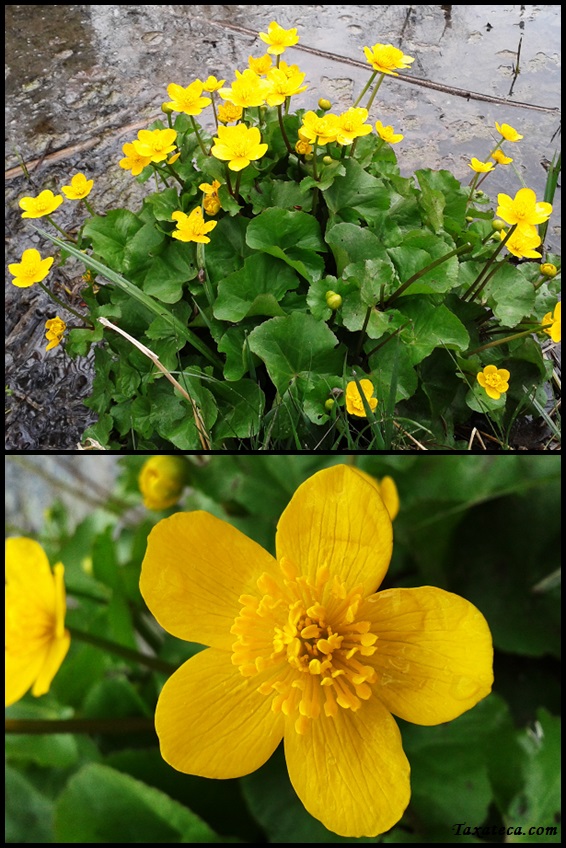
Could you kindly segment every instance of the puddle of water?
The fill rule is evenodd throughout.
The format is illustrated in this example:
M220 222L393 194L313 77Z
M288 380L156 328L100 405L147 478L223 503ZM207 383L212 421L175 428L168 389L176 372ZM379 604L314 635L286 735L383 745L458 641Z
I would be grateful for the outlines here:
M467 164L471 156L486 157L495 134L494 121L512 124L525 138L506 152L514 157L514 165L490 176L484 187L493 199L500 190L513 195L523 180L542 197L546 180L545 164L559 147L560 61L560 5L432 6L117 6L83 5L75 6L6 6L6 148L7 262L17 261L26 247L43 245L20 216L18 198L48 188L59 191L73 173L83 171L96 180L92 203L99 209L121 206L134 208L146 191L117 167L122 145L160 114L169 82L184 84L212 74L231 82L235 68L244 69L249 55L263 55L265 46L256 33L266 30L271 20L298 28L301 42L286 55L306 72L309 88L294 105L312 108L320 96L329 97L337 110L349 107L369 77L362 49L379 41L393 43L416 60L404 77L385 79L371 114L406 135L396 150L403 174L409 175L418 167L447 168L463 181L472 176ZM89 363L69 363L59 348L44 354L44 322L54 311L39 287L16 290L7 274L7 382L16 393L8 399L8 449L19 450L72 448L92 414L82 406L81 398L88 396ZM560 192L556 193L547 240L549 250L560 250ZM78 207L64 203L59 219L66 228L81 221ZM46 157L27 182L18 168L20 158L27 162ZM66 410L61 424L51 408L54 386L58 386L57 407ZM441 90L410 84L411 75L440 84ZM481 100L442 90L442 85L487 96ZM57 272L60 282L74 284L67 266ZM520 74L513 74L520 44ZM504 106L488 98L506 99Z

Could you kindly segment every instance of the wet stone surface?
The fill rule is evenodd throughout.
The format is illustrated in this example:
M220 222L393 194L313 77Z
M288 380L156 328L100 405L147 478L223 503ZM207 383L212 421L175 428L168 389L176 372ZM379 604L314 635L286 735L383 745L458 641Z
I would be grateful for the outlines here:
M236 6L6 6L6 264L19 261L24 249L35 246L44 255L53 255L53 248L33 227L49 228L45 220L23 221L17 201L47 188L57 193L79 170L96 181L90 200L98 213L119 206L136 210L147 190L118 167L123 145L159 116L169 82L185 85L211 74L231 82L235 68L244 69L249 56L263 55L265 46L256 35L276 19L283 27L297 27L301 41L287 55L305 71L309 87L293 104L312 108L320 96L329 98L337 110L349 107L369 77L362 47L381 41L397 45L416 59L405 79L388 78L370 115L392 125L406 137L396 150L402 173L407 176L419 167L448 168L461 180L469 180L468 159L487 155L495 121L510 123L524 135L524 141L512 150L517 171L498 169L497 180L484 186L491 197L500 191L514 194L522 179L542 198L546 177L545 164L559 147L560 37L560 6ZM56 313L54 305L39 287L15 288L6 268L6 450L75 450L84 430L95 418L82 401L89 395L93 357L70 361L61 346L46 353L45 321ZM56 295L80 312L81 265L54 267L46 281ZM85 219L79 203L65 202L57 212L56 221L71 232ZM560 242L560 197L557 193L547 239L548 249L558 251ZM61 309L56 312L73 328L79 321ZM438 89L409 82L410 77L431 81ZM513 73L520 43L520 74Z

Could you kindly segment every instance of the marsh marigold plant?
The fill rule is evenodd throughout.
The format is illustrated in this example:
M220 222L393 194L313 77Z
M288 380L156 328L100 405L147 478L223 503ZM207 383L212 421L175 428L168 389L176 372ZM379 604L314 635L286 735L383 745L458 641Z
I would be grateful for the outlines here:
M410 770L395 717L423 725L444 724L470 709L490 692L492 681L492 640L484 616L466 599L434 587L379 589L392 555L392 523L377 485L351 467L339 465L320 471L300 485L278 521L274 556L226 522L204 511L178 513L158 523L149 536L140 581L142 595L159 624L176 637L208 646L183 664L165 683L157 704L155 721L163 758L179 771L211 778L235 778L257 770L270 757L282 740L291 784L307 810L330 830L345 837L375 836L388 830L400 819L410 800Z

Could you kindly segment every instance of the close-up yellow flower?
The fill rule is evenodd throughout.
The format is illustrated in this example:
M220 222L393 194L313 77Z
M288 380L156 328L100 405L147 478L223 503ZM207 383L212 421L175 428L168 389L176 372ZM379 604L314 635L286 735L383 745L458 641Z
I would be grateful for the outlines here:
M52 256L42 259L40 253L34 248L23 250L20 263L10 263L7 268L14 278L11 283L18 287L29 287L35 283L43 281L49 272L54 260Z
M491 156L497 164L505 165L509 164L513 162L513 158L505 155L501 149L497 149L492 152Z
M553 342L557 343L561 342L561 301L558 301L553 312L549 312L543 317L542 322L544 324L551 324L551 326L545 328L544 332L550 336Z
M360 417L367 417L366 411L364 405L358 386L355 381L351 381L347 384L345 395L347 413ZM374 389L372 382L365 378L358 381L364 394L366 400L372 412L374 411L378 404L378 400L373 397Z
M528 188L522 188L517 191L514 199L503 193L498 194L498 206L495 214L509 224L517 224L517 229L528 229L547 221L552 211L552 204L542 201L537 203L535 192Z
M302 84L306 73L299 72L289 75L280 68L273 68L267 74L266 79L270 86L266 94L266 103L270 106L274 106L283 104L287 98L295 95L307 89L308 86Z
M45 322L46 333L46 337L48 344L45 349L47 351L58 346L61 341L67 326L65 322L57 316L55 318L49 319Z
M214 143L211 149L212 155L221 160L227 160L229 169L235 171L239 171L248 166L251 161L255 161L264 156L268 148L267 143L262 143L259 129L255 127L248 128L245 124L238 124L233 127L218 126L218 136L213 139Z
M152 510L161 510L173 506L178 503L184 488L188 482L188 464L185 458L165 455L156 455L149 458L143 465L138 478L138 483L145 507Z
M534 227L529 229L523 229L517 228L511 235L505 244L505 248L512 254L518 258L541 258L542 254L535 249L541 244L541 239ZM498 235L502 241L508 233L504 230L499 230Z
M171 216L172 220L176 221L176 229L171 233L172 237L184 242L194 242L206 244L210 242L207 233L213 230L217 226L217 221L211 221L205 222L203 218L201 207L199 206L192 210L189 215L179 211L173 212Z
M384 476L380 481L364 471L357 469L358 473L362 475L366 479L377 489L388 511L391 521L395 519L399 511L400 503L398 491L395 482L391 476Z
M262 41L269 45L267 51L269 54L278 55L282 54L286 48L295 45L299 40L296 27L288 30L284 29L274 21L269 24L267 33L260 32L259 35Z
M481 371L477 373L477 380L481 387L484 388L489 397L493 399L498 400L500 396L508 391L509 385L510 372L506 369L499 369L493 364L489 364Z
M489 172L493 170L495 166L492 162L482 162L473 156L468 165L473 170L478 173L485 173Z
M383 74L399 76L395 71L401 69L407 69L414 62L414 58L404 54L402 51L392 45L377 43L372 48L364 47L364 52L366 59L373 69Z
M339 128L338 125L338 116L329 112L320 118L314 111L307 111L303 116L303 123L299 130L299 135L302 140L314 144L324 145L336 140Z
M266 80L259 76L251 69L247 68L243 72L235 71L236 78L230 87L224 87L220 88L218 93L223 99L228 100L237 106L244 108L261 106L265 103L266 97L270 87Z
M119 165L122 169L131 171L133 176L138 176L146 166L150 164L152 160L152 156L143 156L138 153L133 143L125 143L122 148L125 157L120 160Z
M94 180L88 180L83 173L78 173L71 178L71 184L69 185L62 186L62 190L66 197L71 200L81 200L87 197L90 193L94 184Z
M367 135L372 132L372 126L366 123L368 116L368 112L365 108L355 107L351 107L337 117L338 132L336 138L337 142L342 145L346 145L352 143L356 138Z
M557 275L558 271L557 267L552 263L547 262L540 265L540 269L541 273L545 276L549 278L553 278Z
M54 195L51 190L44 190L36 197L26 196L19 201L19 205L24 211L21 216L23 218L37 218L49 215L58 208L63 201L62 195Z
M237 106L229 101L227 101L217 106L217 114L219 122L225 124L235 122L241 119L243 110L241 106Z
M31 539L23 537L14 537L6 539L6 627L5 640L6 706L16 703L30 689L35 697L48 693L52 681L67 653L70 643L70 636L65 627L66 600L64 582L64 567L60 562L51 570L47 556L39 543Z
M200 80L196 80L185 88L172 82L167 88L167 92L171 100L164 105L175 111L194 116L200 115L203 109L213 101L210 98L201 96L205 85Z
M394 128L390 125L384 126L381 121L377 120L375 126L376 131L381 139L391 144L399 143L404 137L404 135L394 132Z
M504 139L510 142L516 142L523 138L523 135L519 134L513 127L509 125L504 123L500 125L498 122L495 122L496 130L502 135Z
M132 142L135 150L140 157L149 157L150 161L156 163L162 161L167 158L168 154L175 150L175 141L178 133L173 129L155 129L153 130L140 130L138 133L138 139Z
M259 76L263 76L270 70L273 65L273 57L267 53L260 57L253 57L250 55L248 59L248 64L250 69Z
M155 723L163 759L179 771L211 778L234 778L249 774L264 764L283 740L289 778L305 809L331 831L346 837L377 836L399 821L410 800L410 770L395 717L424 726L450 721L473 707L491 691L493 648L488 624L478 609L462 597L434 587L378 589L387 572L392 552L392 521L376 486L350 466L337 465L314 474L298 487L277 523L275 557L230 524L203 510L176 514L159 522L150 533L139 586L147 605L161 626L174 636L208 646L183 664L165 683L157 703Z
M218 180L214 180L212 184L205 183L199 184L199 189L204 192L203 204L204 208L208 215L215 215L219 212L221 205L217 191L221 184Z
M214 75L210 75L203 83L203 90L209 93L219 90L224 84L226 80L218 80Z

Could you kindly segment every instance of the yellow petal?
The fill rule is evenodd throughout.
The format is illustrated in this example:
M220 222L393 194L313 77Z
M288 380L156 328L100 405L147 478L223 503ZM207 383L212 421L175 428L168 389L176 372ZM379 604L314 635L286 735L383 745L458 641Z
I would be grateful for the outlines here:
M378 636L375 653L365 661L376 669L378 676L375 693L393 714L416 724L433 725L449 721L471 708L491 691L493 680L493 651L491 634L486 620L476 607L459 596L434 587L388 589L364 601L359 611L360 618L372 621L371 631Z
M70 643L70 635L68 631L64 631L62 637L54 640L50 643L39 672L32 688L32 695L39 696L48 692L52 681L60 667L68 651Z
M53 576L47 556L39 543L31 539L22 537L11 537L6 540L6 581L20 593L25 593L30 606L37 606L51 613L55 607L55 586Z
M14 654L6 649L5 656L5 706L7 707L16 702L29 690L39 674L48 652L48 643L42 643L36 650L28 651L24 654Z
M233 664L229 653L210 648L200 652L181 666L165 684L159 698L156 710L155 723L163 758L173 767L182 772L213 778L234 778L253 772L267 761L281 740L283 732L283 716L271 711L271 700L257 692L257 687L266 679L265 675L258 675L252 679L244 678Z
M365 477L354 469L344 465L337 465L314 474L299 487L278 521L276 541L278 559L287 558L300 573L315 581L318 568L325 566L351 589L362 583L367 594L376 590L387 571L392 551L392 524L382 499Z
M409 764L403 751L401 737L395 721L378 699L371 697L355 713L348 709L339 709L335 718L321 717L311 723L306 733L298 734L292 724L285 734L285 752L290 778L297 794L308 811L330 830L344 837L375 836L388 830L400 819L410 799Z
M228 523L204 511L196 511L189 513L177 513L159 522L150 533L145 557L142 565L140 588L146 604L162 627L179 638L230 651L235 638L230 634L230 629L241 608L239 598L242 594L258 592L255 582L264 571L273 571L275 564L269 553Z

